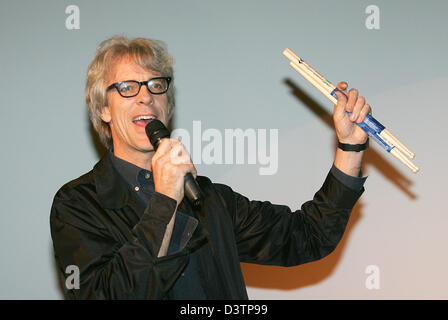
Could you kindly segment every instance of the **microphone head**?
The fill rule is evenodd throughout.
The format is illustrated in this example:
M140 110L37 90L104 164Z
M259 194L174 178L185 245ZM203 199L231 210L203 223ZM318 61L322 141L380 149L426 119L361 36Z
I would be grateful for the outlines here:
M166 127L160 120L154 119L147 124L145 128L146 133L149 139L155 150L156 150L161 140L165 138L169 138L170 137L170 133L168 129Z

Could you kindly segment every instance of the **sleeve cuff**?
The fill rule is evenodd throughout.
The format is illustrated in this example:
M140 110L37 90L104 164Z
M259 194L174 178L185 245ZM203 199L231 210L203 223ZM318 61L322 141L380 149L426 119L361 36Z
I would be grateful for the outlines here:
M359 177L354 177L346 174L340 170L333 164L331 169L330 171L336 179L347 187L355 191L361 191L367 178L367 175L366 177L362 177L362 171L360 171Z
M151 251L154 257L156 257L160 249L166 230L167 225L171 219L176 209L177 204L176 200L162 194L155 192L152 196L146 209L140 220L133 228L133 232L138 240L139 239Z
M148 206L145 211L146 214L149 214L149 218L152 220L156 220L161 222L165 224L168 224L172 217L175 211L177 206L177 201L161 193L155 192L151 197Z

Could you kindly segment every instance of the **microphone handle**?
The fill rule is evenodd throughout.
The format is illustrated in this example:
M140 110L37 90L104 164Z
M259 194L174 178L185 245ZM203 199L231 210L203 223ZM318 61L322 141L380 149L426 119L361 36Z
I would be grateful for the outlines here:
M194 207L199 207L201 204L201 197L202 199L200 187L197 182L194 178L192 174L189 172L185 175L184 182L184 193L190 202L193 206Z

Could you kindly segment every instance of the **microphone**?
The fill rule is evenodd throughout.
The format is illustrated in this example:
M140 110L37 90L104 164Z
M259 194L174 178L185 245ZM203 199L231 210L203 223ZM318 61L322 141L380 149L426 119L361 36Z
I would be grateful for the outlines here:
M147 124L145 128L146 133L149 139L149 140L156 151L162 139L170 137L170 132L160 120L154 119ZM192 174L189 172L185 175L184 182L184 193L190 202L194 207L199 207L201 203L202 197L201 191L199 186Z

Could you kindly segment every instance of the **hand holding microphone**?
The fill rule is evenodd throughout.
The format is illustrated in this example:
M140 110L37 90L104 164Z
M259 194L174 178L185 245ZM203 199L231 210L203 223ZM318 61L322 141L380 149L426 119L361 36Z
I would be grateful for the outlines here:
M152 168L155 187L155 191L166 195L176 200L179 205L185 195L194 207L198 207L201 202L201 191L194 177L196 177L196 170L187 151L180 141L175 139L171 139L169 131L161 121L157 120L153 120L146 125L145 130L148 137L156 152L152 159Z

